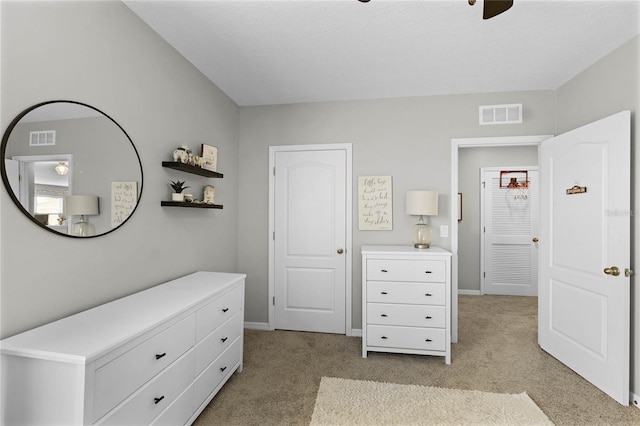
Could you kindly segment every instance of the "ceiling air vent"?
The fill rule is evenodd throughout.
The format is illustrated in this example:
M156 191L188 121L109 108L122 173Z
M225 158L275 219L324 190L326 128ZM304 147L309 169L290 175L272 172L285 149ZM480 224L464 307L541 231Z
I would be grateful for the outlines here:
M34 131L30 132L30 146L48 146L55 145L55 141L56 131L54 130L47 130L45 131Z
M522 104L506 104L502 105L487 105L479 107L479 124L484 125L507 124L522 123Z

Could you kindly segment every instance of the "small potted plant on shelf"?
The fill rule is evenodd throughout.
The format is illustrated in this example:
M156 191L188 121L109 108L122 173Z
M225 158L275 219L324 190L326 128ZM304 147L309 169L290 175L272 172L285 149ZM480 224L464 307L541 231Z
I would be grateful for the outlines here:
M180 181L176 180L178 181L172 181L171 180L170 185L174 191L172 195L172 201L178 201L183 202L184 200L184 194L182 193L185 189L189 188L188 186L184 186L185 182L186 181Z

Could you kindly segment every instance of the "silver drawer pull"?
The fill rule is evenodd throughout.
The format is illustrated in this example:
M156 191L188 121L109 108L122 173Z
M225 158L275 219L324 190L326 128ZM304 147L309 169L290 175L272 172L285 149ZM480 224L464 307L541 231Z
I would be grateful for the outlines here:
M432 317L430 316L426 316L425 319L432 319Z
M385 314L381 314L381 317L387 317L387 315Z
M425 342L432 342L432 339L425 339Z
M425 296L430 297L433 295L430 293L426 293Z
M382 295L386 295L388 293L386 291L382 291L381 293Z
M156 360L158 360L164 357L165 355L166 357L166 352L161 354L156 354L155 356Z
M154 404L157 404L165 398L164 394L163 396L159 397L155 397L154 400Z
M383 269L382 268L381 272L387 273L388 271L389 270Z

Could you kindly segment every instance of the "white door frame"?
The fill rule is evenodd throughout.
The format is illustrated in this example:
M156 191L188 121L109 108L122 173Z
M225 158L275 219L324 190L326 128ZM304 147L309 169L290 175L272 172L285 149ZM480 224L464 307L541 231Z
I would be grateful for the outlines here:
M554 135L536 135L534 136L494 137L472 138L455 138L451 140L451 170L450 211L451 244L452 260L451 283L452 287L451 319L452 333L451 339L452 343L458 342L458 220L458 198L453 195L458 193L458 159L459 149L465 148L482 147L532 146L539 146L541 142L553 136Z
M352 169L352 144L322 144L269 146L269 197L268 266L268 330L275 330L275 308L272 302L275 295L275 242L273 238L274 233L275 215L275 179L274 172L276 152L336 150L345 150L346 156L345 233L345 299L345 331L347 336L353 335L352 324L352 202L352 188L353 184Z

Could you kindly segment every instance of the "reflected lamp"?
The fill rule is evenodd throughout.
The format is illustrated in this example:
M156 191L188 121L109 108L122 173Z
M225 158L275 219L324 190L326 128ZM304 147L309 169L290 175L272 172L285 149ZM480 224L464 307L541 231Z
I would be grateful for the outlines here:
M73 216L80 216L80 220L72 225L71 235L76 236L91 236L95 235L95 229L94 225L90 224L85 216L95 215L99 215L99 210L98 197L90 195L72 195L68 196L65 196L65 202L64 209L66 217Z

